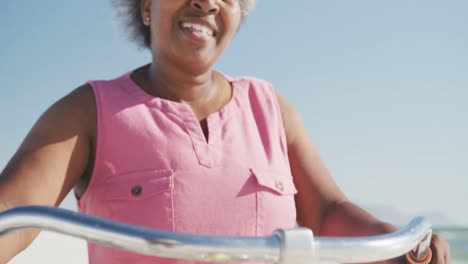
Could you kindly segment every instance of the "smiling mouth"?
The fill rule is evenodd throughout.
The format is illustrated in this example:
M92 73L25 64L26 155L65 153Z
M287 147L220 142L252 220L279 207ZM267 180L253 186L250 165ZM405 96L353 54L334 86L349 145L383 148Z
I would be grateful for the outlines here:
M183 32L191 38L199 42L205 42L216 36L216 32L209 27L200 23L190 22L183 22L179 24L179 25Z
M181 27L185 30L187 30L199 32L204 34L209 37L214 37L214 32L209 28L205 26L200 24L187 22L183 22L182 24L181 22Z

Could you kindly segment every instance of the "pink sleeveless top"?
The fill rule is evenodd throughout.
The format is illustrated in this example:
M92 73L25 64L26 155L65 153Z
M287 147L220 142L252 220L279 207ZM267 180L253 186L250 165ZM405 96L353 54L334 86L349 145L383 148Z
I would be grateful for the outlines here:
M294 195L297 191L292 180L287 153L286 139L279 107L274 90L268 82L252 78L229 79L233 88L232 98L222 109L208 116L207 120L209 136L207 141L197 119L189 107L180 103L154 97L146 93L131 80L130 72L114 80L89 82L93 87L97 103L98 121L97 146L94 171L86 192L78 202L79 210L84 213L141 226L178 232L213 235L251 236L270 235L276 228L294 228L296 218ZM89 263L94 264L119 263L193 263L189 261L178 261L139 255L88 243Z

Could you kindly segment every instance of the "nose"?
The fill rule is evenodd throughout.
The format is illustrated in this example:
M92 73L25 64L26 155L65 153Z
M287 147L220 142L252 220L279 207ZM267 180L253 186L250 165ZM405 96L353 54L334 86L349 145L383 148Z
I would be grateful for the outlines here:
M219 12L219 5L215 4L217 0L192 0L191 3L191 7L196 10L209 14L215 14Z

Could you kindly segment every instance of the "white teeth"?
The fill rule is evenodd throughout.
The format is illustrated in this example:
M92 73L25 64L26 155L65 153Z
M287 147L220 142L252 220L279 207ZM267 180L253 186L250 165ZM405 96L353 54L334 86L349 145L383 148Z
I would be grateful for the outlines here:
M192 23L184 22L183 24L182 22L182 27L185 28L192 29L203 32L205 34L209 36L213 36L213 32L207 27L203 25Z

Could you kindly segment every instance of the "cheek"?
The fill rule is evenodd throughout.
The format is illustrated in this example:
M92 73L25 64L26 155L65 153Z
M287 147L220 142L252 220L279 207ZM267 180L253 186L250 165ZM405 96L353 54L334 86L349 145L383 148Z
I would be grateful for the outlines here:
M173 24L169 17L164 15L163 13L159 12L159 13L154 15L152 20L151 23L151 36L152 40L160 43L165 41L169 41L168 37L172 35L171 34L175 29Z
M223 13L223 24L225 28L226 33L230 35L234 35L237 31L240 25L241 21L241 15L240 8L239 7L235 8L231 8L231 10L226 10L224 15Z
M240 20L241 14L241 6L240 2L244 0L223 0L223 1L219 3L221 16L225 19L234 20Z
M172 21L173 17L177 15L177 12L180 7L180 0L153 0L152 5L152 26L157 27L156 32L162 32L170 30L172 26Z
M231 16L235 22L235 23L239 25L241 21L242 16L242 12L239 4L236 5L236 6L229 11Z

